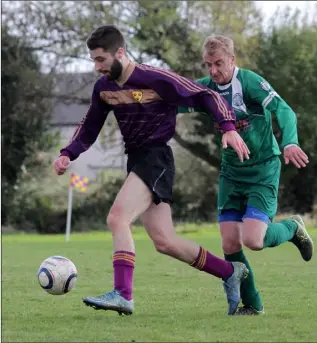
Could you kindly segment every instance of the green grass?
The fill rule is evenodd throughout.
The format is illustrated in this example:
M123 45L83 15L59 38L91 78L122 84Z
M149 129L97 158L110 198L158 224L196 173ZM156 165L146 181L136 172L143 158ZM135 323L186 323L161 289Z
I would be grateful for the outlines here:
M64 236L11 235L2 237L2 341L7 342L144 342L190 342L317 342L316 322L317 298L317 261L316 256L309 264L301 260L298 252L292 244L285 244L279 247L258 252L246 252L252 263L265 305L266 315L256 317L227 317L226 312L226 303L220 280L198 271L182 263L157 253L146 235L138 230L134 235L136 241L137 257L134 286L135 313L128 317L121 317L113 312L96 311L80 302L82 297L88 295L97 295L112 288L112 253L111 236L107 233L72 234L70 243L64 243ZM37 283L36 273L41 261L47 257L56 254L66 256L73 260L78 269L79 275L76 289L64 296L52 296L43 291ZM219 256L222 256L220 238L215 227L210 226L196 232L192 226L187 226L182 234L201 244ZM313 239L317 240L317 230L311 230Z

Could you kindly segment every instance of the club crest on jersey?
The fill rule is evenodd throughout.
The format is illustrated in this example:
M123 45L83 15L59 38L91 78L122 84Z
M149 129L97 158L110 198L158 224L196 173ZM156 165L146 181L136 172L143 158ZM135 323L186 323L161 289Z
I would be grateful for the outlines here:
M267 83L269 82L264 81L260 82L260 84L261 88L265 90L265 91L269 91L270 89L270 85Z
M239 107L239 106L243 105L243 98L241 94L239 93L235 93L237 94L234 94L232 101L233 106Z
M143 96L143 95L142 91L132 91L132 95L135 100L139 103L141 103Z

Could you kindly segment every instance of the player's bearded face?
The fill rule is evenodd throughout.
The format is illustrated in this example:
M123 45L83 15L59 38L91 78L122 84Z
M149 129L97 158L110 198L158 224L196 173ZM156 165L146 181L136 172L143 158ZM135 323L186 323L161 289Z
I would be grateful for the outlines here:
M122 73L123 67L121 62L116 58L114 58L111 67L110 65L110 70L105 73L106 74L108 79L111 80L118 80Z
M106 75L108 79L113 80L117 80L121 76L123 68L122 64L115 55L113 55L107 52L104 52L102 49L98 48L98 49L91 51L91 58L94 60L95 64L95 70L99 72L104 75Z
M230 56L221 50L220 50L210 55L206 53L203 55L203 59L210 75L213 81L218 84L222 85L226 84L230 82L232 78L235 65L235 61L234 56Z

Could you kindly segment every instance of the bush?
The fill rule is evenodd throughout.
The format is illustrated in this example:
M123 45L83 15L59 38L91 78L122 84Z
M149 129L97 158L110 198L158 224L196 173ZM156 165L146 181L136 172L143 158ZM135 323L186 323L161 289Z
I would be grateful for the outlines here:
M64 233L66 228L67 212L67 191L66 193L68 179L65 178L63 182L52 191L52 193L48 193L46 186L40 189L36 186L44 180L36 180L32 183L31 181L21 185L14 199L9 221L11 226L20 231L26 232L51 233ZM104 183L91 185L92 190L89 194L77 193L75 189L73 192L72 227L72 231L80 231L104 229L105 227L106 215L110 208L115 197L123 182L122 176L108 178Z

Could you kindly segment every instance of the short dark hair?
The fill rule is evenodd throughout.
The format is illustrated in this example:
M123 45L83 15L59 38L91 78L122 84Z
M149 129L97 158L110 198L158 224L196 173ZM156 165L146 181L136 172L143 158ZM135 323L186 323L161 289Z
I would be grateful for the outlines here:
M121 32L116 26L112 25L106 25L98 28L91 34L87 41L87 46L90 50L94 50L98 48L102 48L106 52L114 54L120 47L125 49L125 40Z

